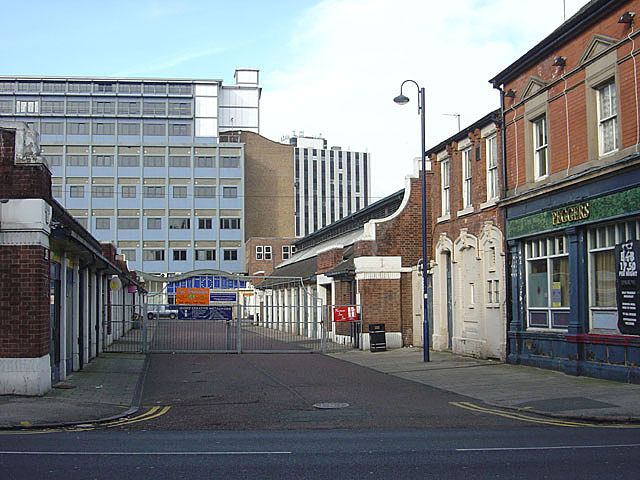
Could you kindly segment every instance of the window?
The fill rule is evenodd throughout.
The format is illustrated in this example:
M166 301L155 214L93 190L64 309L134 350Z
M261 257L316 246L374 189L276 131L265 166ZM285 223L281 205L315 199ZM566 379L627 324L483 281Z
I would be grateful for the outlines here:
M140 124L136 123L118 123L118 135L129 135L140 136Z
M198 249L196 250L195 251L196 257L196 261L214 261L216 260L215 249Z
M15 87L15 83L12 81L0 81L0 92L11 92L13 91Z
M215 198L216 192L215 186L195 186L194 191L194 196L197 198Z
M239 168L240 162L240 158L238 157L221 157L221 168Z
M125 260L130 261L136 261L136 250L134 249L121 249L121 253L125 258Z
M140 115L140 101L123 100L119 100L118 105L118 113L124 115Z
M39 113L39 103L37 100L29 101L18 100L16 103L16 113Z
M174 115L191 116L191 103L187 102L170 102L169 105L169 115Z
M52 185L51 189L52 195L53 197L58 198L58 199L62 197L62 185Z
M165 251L163 250L143 250L143 260L146 261L164 261L165 257Z
M191 136L191 124L169 124L169 136Z
M486 139L487 181L487 200L498 199L498 169L497 146L497 135L494 134Z
M533 126L534 161L534 179L539 180L546 177L548 174L548 156L547 133L547 129L546 116L542 116L532 122Z
M148 218L147 219L147 229L150 230L160 230L162 227L162 218L150 217Z
M618 319L616 296L616 275L617 261L615 257L615 245L640 238L640 221L636 220L602 226L590 229L588 233L588 244L589 300L591 323L591 330L607 330L611 333L619 333L617 325Z
M188 156L169 156L169 167L184 167L188 168L191 166L190 157Z
M103 83L98 83L94 84L94 92L101 93L111 93L115 91L115 84L113 83L107 83L101 82Z
M117 228L121 230L132 230L139 229L139 218L135 217L119 217L117 220Z
M122 198L135 198L136 196L136 186L134 185L131 186L127 185L123 185L121 188L121 194Z
M64 127L62 122L41 122L40 132L41 134L58 135L63 135L64 131Z
M286 245L282 246L282 256L283 260L289 259L295 252L295 246L293 245Z
M92 158L92 165L95 167L112 167L113 165L113 155L94 155Z
M44 82L43 85L43 92L52 93L64 93L66 89L66 84L63 82Z
M40 88L40 82L34 81L18 81L17 86L17 91L20 92L39 92Z
M13 113L13 101L11 100L0 100L0 113Z
M86 229L87 227L88 229L88 219L85 217L74 217L74 218L80 225Z
M115 101L100 101L94 100L93 105L93 113L96 114L111 114L111 115L115 113Z
M67 114L89 114L90 109L90 105L89 101L69 100L67 104Z
M470 207L472 204L472 148L468 148L462 151L462 164L463 186L463 208Z
M234 186L223 186L223 198L237 198L238 196L238 188Z
M567 328L569 321L569 260L566 240L564 236L532 240L525 244L527 305L527 319L528 327L543 328Z
M43 100L41 103L41 113L51 113L64 114L64 101L59 101Z
M62 164L62 155L58 154L46 154L45 156L51 166L61 166Z
M191 228L190 223L190 218L178 218L172 217L174 218L169 218L169 229L189 229Z
M93 127L93 131L94 135L115 135L115 123L94 123Z
M187 198L187 194L188 188L187 186L173 186L172 192L174 198Z
M67 122L67 135L89 135L89 124L85 122Z
M118 158L118 166L121 167L139 167L140 161L140 159L138 155L119 155Z
M143 188L143 198L161 198L165 196L165 186L159 185L144 185Z
M145 83L144 86L144 93L147 94L166 94L166 84L160 83Z
M118 87L119 94L120 93L125 93L136 94L141 93L141 85L136 83L120 83Z
M92 185L92 196L98 198L112 198L114 195L114 187L111 185Z
M83 198L84 196L84 186L80 185L73 185L69 187L69 194L71 198Z
M87 82L70 82L68 85L68 92L71 93L89 93L91 90L91 84Z
M220 229L240 229L240 219L238 218L221 218L220 221Z
M162 116L166 115L166 102L155 102L143 101L143 113L146 115L157 115Z
M442 194L441 203L441 210L442 216L447 216L450 212L450 199L449 195L450 191L450 158L444 158L441 162L441 190Z
M616 151L618 147L617 116L617 96L615 83L612 81L596 89L597 91L598 124L599 138L599 147L600 155L604 155Z
M110 228L110 220L112 220L108 217L100 217L96 218L96 230L109 230Z
M169 84L169 94L184 95L190 95L192 92L191 85L189 84Z
M196 160L196 165L195 166L199 168L214 168L215 166L214 156L197 156L195 160Z
M145 123L143 129L143 134L147 136L166 136L166 124L151 124Z
M210 218L199 218L198 221L198 229L202 229L211 230L212 228L212 219Z
M145 155L144 158L144 167L165 167L165 157L163 156L157 156Z
M256 246L256 260L264 260L264 247L262 246Z
M487 306L495 306L500 303L499 286L499 280L487 280Z
M233 249L226 249L224 250L223 251L223 257L225 261L237 261L238 259L238 255L237 250Z
M187 259L187 250L181 249L174 249L173 252L173 260L176 261L186 261Z

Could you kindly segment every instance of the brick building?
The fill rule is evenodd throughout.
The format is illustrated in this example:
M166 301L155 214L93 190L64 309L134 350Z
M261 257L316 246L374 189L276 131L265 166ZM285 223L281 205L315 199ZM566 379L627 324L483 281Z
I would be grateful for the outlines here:
M488 114L471 125L426 152L433 166L433 179L428 185L428 197L434 205L434 221L430 229L433 245L431 268L433 291L433 349L438 350L450 350L461 354L504 359L506 354L505 343L506 321L504 269L503 228L497 205L500 195L499 160L501 153L499 110Z
M491 80L494 86L502 91L506 146L506 197L501 203L506 216L506 232L510 261L510 317L508 335L509 361L574 373L640 383L640 334L638 284L631 281L640 251L640 149L638 48L640 44L636 27L640 1L594 0Z
M141 300L135 277L130 275L123 260L117 258L114 246L100 244L51 197L51 173L45 160L40 154L37 134L22 123L0 122L0 312L0 394L40 395L46 393L56 381L65 379L70 372L80 369L107 346L126 333L125 318Z

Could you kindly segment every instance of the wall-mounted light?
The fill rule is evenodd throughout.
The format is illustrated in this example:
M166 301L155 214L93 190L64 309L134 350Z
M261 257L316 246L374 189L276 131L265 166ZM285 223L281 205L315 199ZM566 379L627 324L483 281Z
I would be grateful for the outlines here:
M562 67L566 66L566 57L560 56L556 56L554 59L553 66Z
M626 24L630 26L633 24L633 19L635 15L635 12L626 11L619 19L617 23Z
M516 94L514 90L512 89L510 89L504 94L505 98L511 98L511 99L515 98Z

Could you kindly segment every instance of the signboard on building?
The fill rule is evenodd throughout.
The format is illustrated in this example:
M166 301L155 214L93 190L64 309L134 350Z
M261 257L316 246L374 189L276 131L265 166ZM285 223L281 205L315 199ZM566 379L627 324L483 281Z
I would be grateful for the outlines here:
M189 306L185 307L181 306L178 310L178 318L182 320L232 320L232 306Z
M618 327L621 333L633 335L640 335L640 281L639 276L640 240L635 240L616 245L615 249L616 265L616 283L618 318Z
M358 317L357 310L355 306L333 306L333 322L348 322L357 321Z
M211 301L216 302L236 303L237 299L236 293L212 293L211 296Z
M209 305L209 293L210 293L208 288L176 288L176 304L181 305Z

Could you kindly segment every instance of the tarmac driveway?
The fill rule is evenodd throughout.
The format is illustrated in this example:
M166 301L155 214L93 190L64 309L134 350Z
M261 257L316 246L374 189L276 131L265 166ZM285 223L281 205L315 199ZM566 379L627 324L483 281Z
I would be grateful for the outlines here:
M456 401L469 401L469 398L423 385L320 354L153 354L151 358L143 389L142 405L150 407L156 405L171 406L171 411L158 418L126 427L136 429L207 430L309 429L473 427L514 424L509 420L475 413L450 404ZM320 409L313 405L318 403L349 404L342 408Z

